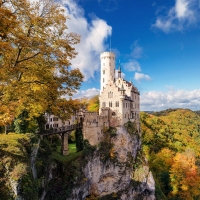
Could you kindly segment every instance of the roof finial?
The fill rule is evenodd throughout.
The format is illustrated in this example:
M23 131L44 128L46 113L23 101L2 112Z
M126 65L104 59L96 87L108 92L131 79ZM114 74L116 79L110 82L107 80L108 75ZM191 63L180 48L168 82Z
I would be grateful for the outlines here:
M119 64L118 71L122 72L121 71L120 61L119 59Z

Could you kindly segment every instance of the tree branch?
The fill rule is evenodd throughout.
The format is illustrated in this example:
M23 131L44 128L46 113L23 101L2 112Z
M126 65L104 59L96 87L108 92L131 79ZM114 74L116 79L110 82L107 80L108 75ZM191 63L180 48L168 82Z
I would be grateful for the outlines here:
M34 55L23 59L16 62L18 63L28 60L35 57L36 56L40 54L40 52L39 52L35 54Z

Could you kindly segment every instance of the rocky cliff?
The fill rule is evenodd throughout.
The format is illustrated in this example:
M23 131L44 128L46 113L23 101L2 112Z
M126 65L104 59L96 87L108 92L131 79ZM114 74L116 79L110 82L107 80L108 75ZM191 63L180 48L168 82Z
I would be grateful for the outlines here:
M79 178L75 181L75 185L72 191L72 194L68 200L77 200L108 199L112 199L131 200L136 199L140 200L145 199L151 200L155 199L155 183L152 174L149 170L148 164L142 156L141 147L140 133L135 129L133 123L128 123L124 126L113 128L105 131L104 136L104 140L95 148L89 145L84 148L92 149L93 151L88 151L90 155L85 155L86 162L82 168L81 183Z

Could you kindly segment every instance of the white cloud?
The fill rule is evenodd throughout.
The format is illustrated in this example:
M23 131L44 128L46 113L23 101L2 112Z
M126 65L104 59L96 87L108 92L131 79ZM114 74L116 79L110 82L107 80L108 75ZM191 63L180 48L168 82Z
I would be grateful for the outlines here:
M134 76L134 78L136 81L147 80L147 81L151 80L151 77L148 75L144 75L146 74L136 72Z
M152 91L141 94L141 110L144 111L157 111L166 109L171 108L187 108L193 110L200 110L200 90L194 90L190 91L180 90L169 89L167 92L160 92Z
M161 30L166 33L168 33L174 31L181 31L188 27L196 22L197 22L198 14L198 8L199 10L198 1L196 0L176 0L174 7L173 7L168 10L168 14L165 16L159 15L156 20L155 24L152 25L152 27L157 28Z
M186 16L187 15L188 7L188 2L185 0L177 0L175 6L175 10L178 18L181 18Z
M135 59L140 58L141 58L143 53L143 48L142 47L138 45L138 41L139 40L135 41L131 47L132 50L131 55L132 56L134 57L132 58L137 58Z
M125 70L130 71L141 71L141 68L139 63L135 60L130 60L126 63L122 64Z
M92 88L85 90L81 90L77 91L77 93L73 95L73 99L87 97L87 98L92 97L96 95L100 94L100 90L96 88Z
M84 10L79 6L72 0L62 0L62 3L65 5L66 9L66 14L70 19L67 20L67 25L69 32L74 32L81 35L81 40L80 44L76 45L75 48L78 53L77 57L76 58L72 60L72 68L79 68L84 75L85 76L85 80L87 80L92 77L94 77L94 73L99 70L99 65L100 61L99 56L101 52L105 51L106 47L105 42L106 38L111 35L112 29L112 27L108 25L105 21L96 17L93 17L89 23L86 18L84 16Z

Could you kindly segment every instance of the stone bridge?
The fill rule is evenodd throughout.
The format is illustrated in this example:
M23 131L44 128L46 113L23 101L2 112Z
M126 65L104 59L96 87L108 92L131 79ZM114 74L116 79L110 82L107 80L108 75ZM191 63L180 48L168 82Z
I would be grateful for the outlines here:
M79 124L75 124L61 127L57 128L53 128L48 130L44 130L44 131L38 133L40 136L42 140L44 136L48 136L55 135L57 134L61 136L62 140L62 148L61 150L63 155L68 155L68 136L73 130L82 129L83 125L82 123L77 123Z

